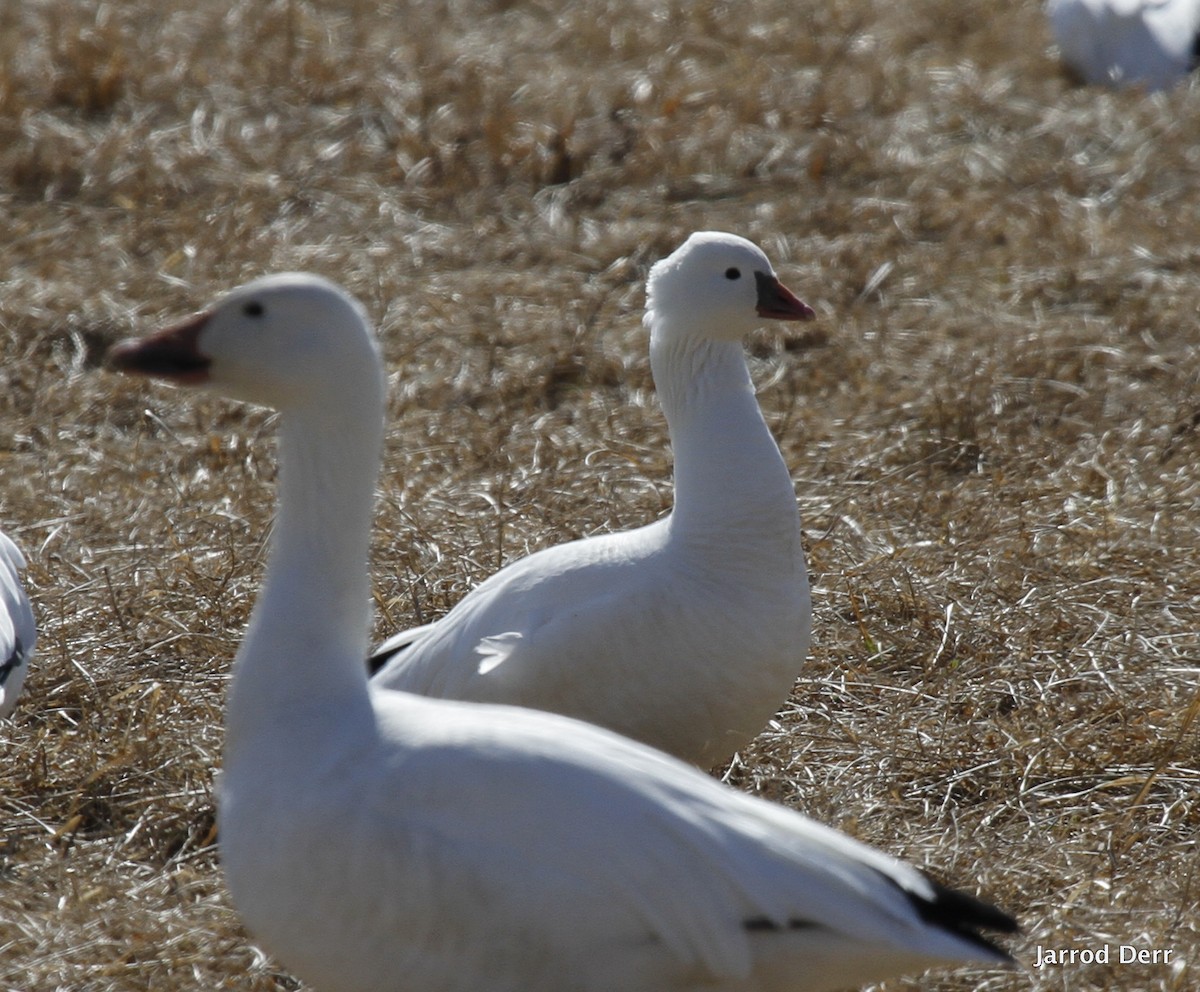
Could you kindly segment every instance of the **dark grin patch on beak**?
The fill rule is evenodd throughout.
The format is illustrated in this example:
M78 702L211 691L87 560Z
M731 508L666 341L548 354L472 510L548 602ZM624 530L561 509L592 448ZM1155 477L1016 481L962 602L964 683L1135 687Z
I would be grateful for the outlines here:
M118 343L108 352L107 365L116 371L147 376L182 385L193 385L207 380L211 359L198 350L199 335L209 319L209 314L201 314L183 322L143 338Z
M815 316L813 309L799 299L774 276L755 271L757 294L756 312L761 318L794 321L812 320Z

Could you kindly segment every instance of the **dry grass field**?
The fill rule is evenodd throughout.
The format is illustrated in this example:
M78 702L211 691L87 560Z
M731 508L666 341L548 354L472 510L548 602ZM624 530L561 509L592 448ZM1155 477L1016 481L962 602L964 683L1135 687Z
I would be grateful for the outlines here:
M0 991L281 990L298 986L248 941L223 890L211 828L228 668L258 585L273 499L272 420L264 412L120 379L99 367L106 344L186 313L239 281L276 269L313 269L351 287L379 324L392 377L391 417L373 560L378 635L440 614L497 565L547 544L649 521L670 508L670 462L640 324L645 270L693 229L728 229L758 240L820 319L798 331L765 330L750 344L762 405L795 476L814 581L815 647L777 722L724 773L731 784L789 804L993 899L1022 918L1024 972L940 972L919 984L936 990L1188 990L1200 987L1200 386L1200 84L1156 96L1076 87L1059 72L1036 0L827 0L820 2L282 0L25 0L0 7L0 523L26 550L42 641L18 714L0 727ZM1038 948L1111 948L1110 963L1034 966ZM1119 945L1173 951L1171 964L1119 963Z

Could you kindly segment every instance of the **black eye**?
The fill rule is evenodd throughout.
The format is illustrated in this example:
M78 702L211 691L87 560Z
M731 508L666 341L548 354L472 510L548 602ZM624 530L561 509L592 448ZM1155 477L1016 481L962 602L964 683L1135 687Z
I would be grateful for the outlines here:
M243 305L243 312L246 316L253 317L261 317L265 312L265 308L261 302L255 301L250 301Z
M730 267L724 273L726 278L730 280L736 280L741 277L741 273L739 269L735 267Z

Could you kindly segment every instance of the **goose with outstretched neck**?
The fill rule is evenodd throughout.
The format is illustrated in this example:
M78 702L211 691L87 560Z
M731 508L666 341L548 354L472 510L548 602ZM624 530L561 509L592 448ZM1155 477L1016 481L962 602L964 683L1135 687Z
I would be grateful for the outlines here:
M666 418L675 462L675 501L670 514L644 527L556 545L519 560L484 581L437 622L395 635L375 650L371 662L380 685L436 697L516 704L570 715L617 731L707 769L720 764L757 735L786 700L808 651L811 611L798 508L790 473L762 415L745 360L742 339L764 320L808 320L814 313L782 284L763 251L742 237L719 232L700 232L650 269L646 312L652 372Z

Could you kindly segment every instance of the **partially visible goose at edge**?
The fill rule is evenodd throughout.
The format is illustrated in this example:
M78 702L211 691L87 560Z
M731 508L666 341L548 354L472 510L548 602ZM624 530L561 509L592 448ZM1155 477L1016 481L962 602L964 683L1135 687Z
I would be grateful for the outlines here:
M693 235L649 272L645 323L649 329L652 373L668 426L675 462L675 506L668 516L641 528L557 545L517 561L484 581L437 622L393 636L375 651L371 661L379 685L442 698L515 704L573 716L622 733L707 769L723 762L757 735L784 703L807 654L812 614L795 493L790 473L760 411L740 342L764 320L808 320L814 312L782 285L763 251L736 235L704 231Z
M207 312L148 339L116 346L109 361L117 368L279 409L279 499L264 583L234 667L226 715L226 744L217 798L222 862L233 899L251 932L302 980L323 992L796 992L844 987L938 964L1006 965L1010 957L979 934L980 928L1014 929L1010 917L970 896L944 889L901 862L779 806L737 792L683 762L592 725L531 709L433 699L370 685L364 663L370 619L369 536L383 434L384 376L375 338L358 303L323 278L295 274L269 277L233 291Z
M1200 0L1049 0L1046 11L1063 63L1086 83L1119 86L1141 85L1149 90L1167 89L1186 77L1197 65L1197 46L1200 41Z
M16 707L36 645L36 625L30 602L21 581L21 573L26 567L26 562L21 552L8 536L0 531L0 719L9 717Z

